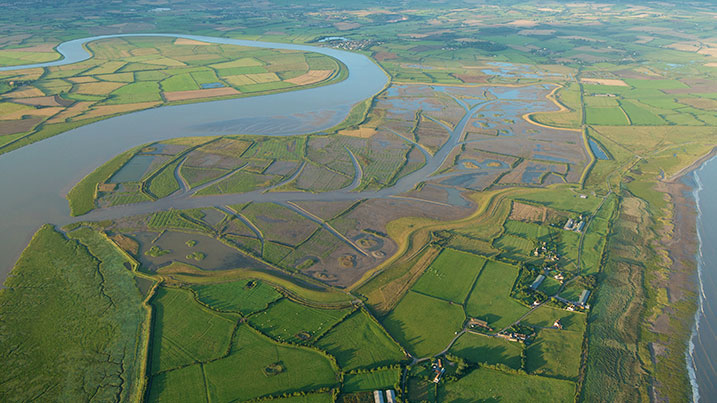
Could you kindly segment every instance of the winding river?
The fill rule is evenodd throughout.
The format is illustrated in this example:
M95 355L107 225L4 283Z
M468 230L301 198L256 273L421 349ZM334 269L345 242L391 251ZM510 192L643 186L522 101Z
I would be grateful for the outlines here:
M211 136L242 133L281 136L308 133L327 129L341 122L347 115L353 105L379 92L388 83L388 77L372 60L360 54L334 49L291 44L262 42L181 34L123 34L88 37L63 43L56 48L64 57L59 61L30 65L2 67L0 71L18 70L27 68L57 66L79 62L92 57L85 47L88 42L117 37L150 36L184 38L213 43L277 49L287 49L320 53L340 60L349 70L348 78L341 82L314 88L261 96L156 108L107 119L68 131L62 134L24 147L0 156L0 270L0 280L4 280L22 251L36 230L44 223L64 224L70 221L66 194L72 186L98 166L127 149L150 142L185 136Z

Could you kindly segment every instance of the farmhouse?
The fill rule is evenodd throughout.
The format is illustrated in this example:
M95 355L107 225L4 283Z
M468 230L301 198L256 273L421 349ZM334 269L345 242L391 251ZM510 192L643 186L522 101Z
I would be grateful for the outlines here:
M544 275L540 274L534 281L530 287L532 290L536 290L546 278Z
M486 321L475 318L469 318L468 323L468 327L469 325L472 329L477 327L487 329L488 331L492 331L493 330L488 324Z
M432 364L432 368L434 375L433 380L431 380L435 383L439 383L442 376L445 372L445 368L443 366L442 360L439 358L436 363Z
M385 391L386 395L386 403L396 403L396 398L395 391L391 389Z
M385 403L383 392L380 390L374 390L373 395L374 393L374 402L377 403Z
M562 330L563 328L563 326L560 320L561 319L556 319L553 325L553 328L555 328L559 330Z

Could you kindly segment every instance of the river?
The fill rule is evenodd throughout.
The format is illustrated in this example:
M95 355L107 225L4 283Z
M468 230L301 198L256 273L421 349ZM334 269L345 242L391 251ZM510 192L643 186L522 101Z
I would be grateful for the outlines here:
M717 357L717 334L714 325L717 321L717 270L717 208L714 203L717 198L717 158L712 158L693 173L694 183L694 195L698 211L697 220L697 234L699 242L699 247L697 257L699 288L698 309L695 316L695 324L690 342L688 354L688 363L693 392L693 400L703 402L713 401L717 396L717 371L714 365L714 357Z
M319 53L339 59L349 70L348 78L341 82L314 88L261 96L157 108L133 113L93 123L7 153L0 156L0 264L0 282L4 280L34 232L44 223L68 222L69 210L65 195L74 184L97 167L116 155L130 148L150 142L185 136L211 136L231 134L293 135L325 130L343 121L353 105L380 92L389 79L380 67L363 55L335 49L291 44L263 42L178 34L130 34L88 37L63 43L56 48L63 56L62 60L34 65L3 67L0 72L25 68L63 65L85 60L91 56L83 45L89 42L116 37L139 36L179 37L214 43L267 48L300 50Z

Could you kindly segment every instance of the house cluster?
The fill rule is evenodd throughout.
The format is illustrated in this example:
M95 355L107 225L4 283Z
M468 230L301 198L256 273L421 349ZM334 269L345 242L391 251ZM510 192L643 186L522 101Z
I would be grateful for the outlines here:
M475 318L469 318L468 322L468 326L473 329L480 328L485 329L488 331L493 331L493 330L488 324L486 321Z
M325 41L329 46L340 49L352 51L364 49L372 47L376 45L380 45L382 43L377 41L362 39L364 40L357 40L343 39L339 40L333 40Z
M542 244L536 248L533 252L533 256L545 256L549 260L555 262L560 259L559 255L548 247L546 242L542 242Z
M394 390L390 389L385 391L379 390L374 390L373 394L374 398L374 403L396 403L396 395Z
M505 331L507 332L502 332L497 334L497 336L509 341L514 342L519 342L523 343L528 339L528 335L521 333L509 331Z
M581 233L585 225L585 221L582 215L580 215L578 219L575 219L569 218L564 227L565 230Z
M443 366L443 362L441 358L438 358L437 361L432 364L431 369L433 372L433 377L432 381L435 383L439 383L441 378L445 372L445 367Z

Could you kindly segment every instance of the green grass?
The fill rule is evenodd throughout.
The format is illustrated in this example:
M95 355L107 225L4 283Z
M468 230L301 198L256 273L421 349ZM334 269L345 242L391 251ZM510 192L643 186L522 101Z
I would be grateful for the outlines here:
M203 370L201 365L192 365L186 367L161 373L152 377L150 384L148 400L152 402L165 402L169 403L182 401L189 402L203 402L207 401L207 397Z
M152 177L149 184L149 192L158 198L162 198L166 197L180 189L179 183L175 177L175 169L181 161L177 160L162 168L160 172Z
M568 191L565 187L556 187L558 188L547 190L542 190L532 193L521 194L518 199L523 200L530 201L544 205L551 208L579 213L595 211L600 203L601 199L596 197L591 196L585 199L579 197L580 193Z
M586 110L586 123L594 125L608 125L612 126L619 125L628 125L629 123L623 112L619 107L605 108L598 108L588 107Z
M529 309L508 296L511 290L517 274L517 268L511 265L497 262L489 261L482 271L467 301L466 311L469 316L480 318L487 321L492 328L498 329L508 326Z
M157 101L158 102L162 101L160 94L159 84L155 82L135 82L119 88L111 93L109 99L105 102L108 104L121 104L147 102Z
M648 110L637 105L634 101L626 100L621 103L622 108L628 115L633 125L652 125L656 126L665 125L666 123L663 119Z
M360 310L355 312L317 341L316 346L335 357L340 367L345 371L361 368L382 366L402 361L406 358L401 349L386 333L366 312Z
M383 321L384 326L393 337L412 354L418 357L424 357L438 353L445 348L454 336L455 332L460 330L465 318L462 307L460 305L409 291L395 308Z
M346 374L344 379L342 392L349 393L361 391L370 391L378 389L397 389L395 385L399 385L401 374L401 368L390 368L382 370L378 370L366 373Z
M226 357L204 365L207 387L211 401L246 400L265 395L280 395L286 392L317 390L321 388L334 386L338 383L336 371L328 357L321 353L304 347L294 347L274 342L247 326L242 324L238 329L233 339L230 354ZM272 375L266 375L264 371L270 364L279 363L283 368L282 372Z
M0 400L25 401L37 400L39 396L48 401L87 401L94 398L102 400L139 400L142 387L141 363L145 359L141 348L142 340L140 329L146 317L141 295L135 285L132 274L124 266L125 261L121 254L97 233L85 229L75 232L74 236L87 243L87 247L75 240L66 238L51 226L45 225L37 232L17 262L0 293L0 352L3 364L0 373Z
M478 274L485 263L485 259L479 256L469 253L448 249L444 249L419 279L413 287L412 290L460 304L464 302Z
M189 73L184 73L182 74L178 74L161 81L160 83L162 91L166 91L169 92L174 91L178 91L195 90L200 88L193 78L193 76Z
M319 309L300 304L287 299L283 299L271 305L269 309L258 313L250 317L250 323L264 333L280 341L290 341L296 343L312 340L325 332L349 313L351 309ZM311 337L305 341L298 335L304 331Z
M85 177L70 190L67 195L72 216L76 216L86 214L95 208L95 196L98 183L103 183L108 180L117 171L129 161L140 148L136 148L118 155L108 162L104 164Z
M523 344L515 342L510 342L501 338L465 333L456 342L450 349L451 353L463 358L472 363L483 363L493 365L498 364L502 364L514 369L521 369L522 365L522 361L521 356L523 348Z
M576 380L579 372L583 337L582 333L563 330L545 329L541 329L536 338L526 350L526 369L529 373L550 376L565 379Z
M514 260L521 260L531 255L535 247L534 241L510 234L504 234L494 242L494 246L502 250L503 252L501 256L504 256L509 259Z
M543 281L538 288L538 290L543 291L546 295L550 296L554 295L559 291L561 284L558 280L548 275ZM583 254L583 259L585 256Z
M232 334L237 318L233 318L227 314L218 314L200 305L194 300L191 292L187 290L160 287L151 301L154 309L154 317L151 354L152 373L163 371L199 362L203 362L221 357L228 350Z
M578 312L573 312L544 305L533 311L520 322L524 324L541 327L550 327L554 324L555 320L560 319L562 325L565 330L581 333L586 329L586 315Z
M280 298L283 296L272 287L263 283L259 280L244 279L236 281L216 284L198 284L191 287L197 294L198 300L218 310L236 312L247 315L266 308L268 304ZM250 288L250 283L253 284Z
M439 388L439 402L497 402L501 401L510 402L544 402L548 403L565 402L574 402L575 396L575 385L568 381L536 376L507 373L487 368L478 368L456 382L449 383Z

